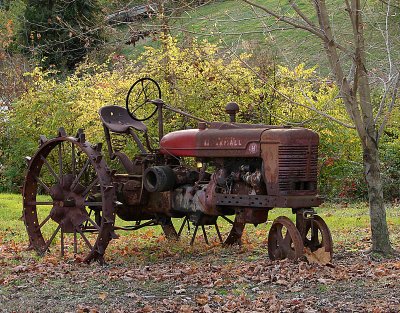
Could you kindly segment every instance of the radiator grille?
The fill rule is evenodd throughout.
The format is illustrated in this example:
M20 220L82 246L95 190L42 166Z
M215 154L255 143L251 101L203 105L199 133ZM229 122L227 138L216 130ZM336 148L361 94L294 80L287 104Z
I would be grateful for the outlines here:
M318 146L314 145L310 146L279 146L279 187L281 191L311 190L316 190L317 172Z

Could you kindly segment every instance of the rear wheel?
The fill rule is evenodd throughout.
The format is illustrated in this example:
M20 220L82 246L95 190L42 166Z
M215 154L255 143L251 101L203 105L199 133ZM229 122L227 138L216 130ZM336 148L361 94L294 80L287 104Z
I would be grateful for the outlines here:
M112 184L110 171L100 153L101 145L94 146L85 141L85 136L81 131L76 138L66 136L65 132L61 129L57 138L47 140L42 137L40 148L30 161L23 189L23 215L30 242L30 246L40 254L50 251L58 250L62 256L75 256L87 262L94 260L103 262L106 248L113 235L114 219L115 221L114 204L115 191Z

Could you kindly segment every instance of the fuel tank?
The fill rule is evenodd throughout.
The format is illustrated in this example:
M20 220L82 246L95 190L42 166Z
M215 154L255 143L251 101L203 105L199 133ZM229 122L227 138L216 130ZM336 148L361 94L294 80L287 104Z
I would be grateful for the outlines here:
M192 129L176 131L169 133L162 138L160 144L160 152L167 155L187 157L261 157L261 148L260 144L262 140L262 134L268 130L284 130L293 128L285 126L281 126L259 125L261 124L252 125L236 123L211 123L207 129L203 124L197 129Z

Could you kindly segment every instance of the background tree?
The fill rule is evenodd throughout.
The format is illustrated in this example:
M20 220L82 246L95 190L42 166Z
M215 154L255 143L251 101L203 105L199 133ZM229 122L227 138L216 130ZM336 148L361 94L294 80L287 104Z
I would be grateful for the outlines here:
M97 22L102 22L101 10L96 0L87 1L85 0L28 0L24 16L25 20L25 24L21 36L21 41L26 51L33 55L37 59L42 61L45 66L53 65L60 69L64 67L71 69L87 55L92 50L104 41L101 29Z
M390 24L390 17L397 8L391 6L390 0L383 2L375 8L380 10L384 19L375 25L380 31L384 39L384 44L387 51L386 70L382 70L380 80L382 82L380 99L378 103L374 102L370 92L373 87L368 70L371 64L367 58L368 54L365 36L365 25L363 19L367 5L359 0L345 0L343 5L348 17L348 27L339 29L332 22L332 12L324 0L312 0L315 15L306 14L302 8L307 3L293 0L289 1L291 9L288 13L282 13L270 8L248 0L243 1L265 12L279 21L301 30L306 31L321 40L333 78L339 88L339 93L348 114L354 124L362 147L364 172L368 190L371 222L372 242L372 251L385 254L390 254L392 250L389 238L383 195L379 153L379 142L387 124L397 100L400 78L398 66L393 58ZM347 33L339 33L342 29Z

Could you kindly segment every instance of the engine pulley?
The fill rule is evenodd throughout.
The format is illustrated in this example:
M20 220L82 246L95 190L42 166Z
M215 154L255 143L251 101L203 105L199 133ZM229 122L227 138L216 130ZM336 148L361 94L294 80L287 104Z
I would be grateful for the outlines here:
M143 180L145 189L150 192L160 192L172 190L174 187L176 182L174 173L170 166L154 166L148 168L144 171Z

